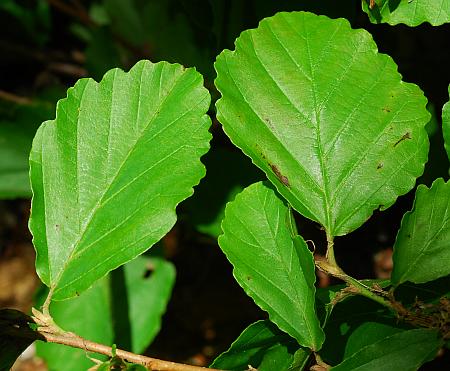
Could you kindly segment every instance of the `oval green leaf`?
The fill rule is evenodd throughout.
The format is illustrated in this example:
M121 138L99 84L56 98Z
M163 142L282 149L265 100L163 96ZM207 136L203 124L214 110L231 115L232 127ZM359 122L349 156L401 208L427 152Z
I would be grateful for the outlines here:
M303 239L293 233L291 216L291 212L274 190L264 183L260 182L248 187L237 196L235 200L227 205L222 226L224 234L219 237L219 245L234 267L233 273L236 279L246 292L261 308L269 313L269 319L304 346L318 351L324 339L324 335L315 312L315 270L313 257Z
M341 364L331 368L334 371L349 371L353 370L364 371L382 370L385 371L395 371L399 370L406 371L412 371L416 370L425 362L433 358L442 344L435 331L426 329L414 329L390 335L379 341L364 347L344 360Z
M406 193L414 186L416 178L422 174L428 151L428 139L424 127L430 116L425 107L426 101L421 90L415 85L402 82L396 66L390 57L379 53L370 35L365 30L353 30L345 19L332 19L307 13L278 13L262 21L257 29L243 32L237 40L235 51L226 50L219 55L215 64L218 76L215 83L223 97L217 102L218 118L228 136L264 171L280 192L298 212L323 225L330 235L343 235L359 227L379 206L382 210L393 204L398 196Z
M210 101L210 96L204 87L201 75L194 70L165 62L154 64L148 61L140 61L127 73L117 69L109 71L99 84L90 78L81 80L69 90L67 98L58 103L56 119L44 123L37 132L30 157L33 198L30 225L37 253L36 267L40 278L50 287L53 299L66 299L83 291L108 272L144 252L169 231L176 219L175 206L193 193L192 187L206 174L200 158L209 148L210 135L208 131L210 120L206 114Z
M434 26L441 25L450 22L450 0L375 0L375 5L371 10L369 6L370 0L361 0L363 10L368 14L369 18L372 23L386 23L393 25L402 23L412 27L427 22Z
M391 281L395 286L407 281L415 283L424 283L450 274L450 182L445 183L442 178L435 180L430 189L421 184L417 189L413 210L404 215L394 246L393 260L394 264Z

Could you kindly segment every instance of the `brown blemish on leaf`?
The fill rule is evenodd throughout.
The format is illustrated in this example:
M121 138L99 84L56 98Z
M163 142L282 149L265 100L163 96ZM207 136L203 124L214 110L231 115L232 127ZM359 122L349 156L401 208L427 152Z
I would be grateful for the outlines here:
M412 133L408 132L404 134L393 146L394 148L403 141L407 139L412 139L411 134Z
M290 184L288 178L282 174L276 165L270 164L270 166L272 170L277 177L285 186L290 187Z
M382 111L387 112L387 113L391 112L389 108L388 107L384 107L383 109L382 107Z
M383 168L384 164L383 163L379 163L377 166L377 170L379 170Z

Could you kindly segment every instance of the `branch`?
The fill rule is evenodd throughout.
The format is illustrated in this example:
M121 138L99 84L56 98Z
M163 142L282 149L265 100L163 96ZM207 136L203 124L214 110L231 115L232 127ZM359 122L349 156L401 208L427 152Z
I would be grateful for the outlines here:
M3 100L15 103L21 105L32 105L33 101L27 97L19 96L12 93L6 91L0 90L0 99Z
M87 352L91 352L108 356L113 357L113 352L111 347L85 339L73 333L62 330L55 324L50 316L42 313L33 308L33 319L38 325L37 332L44 337L47 342L61 344L85 350ZM223 371L221 370L208 368L166 361L133 353L123 350L117 349L115 355L128 362L142 365L153 371Z

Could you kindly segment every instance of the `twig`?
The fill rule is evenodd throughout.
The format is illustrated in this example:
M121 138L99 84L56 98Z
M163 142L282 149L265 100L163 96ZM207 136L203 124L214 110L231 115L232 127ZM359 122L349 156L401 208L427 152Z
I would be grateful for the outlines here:
M0 99L18 104L23 105L32 105L33 101L30 99L26 97L19 96L2 90L0 90Z
M54 323L52 318L48 314L42 313L33 308L33 319L38 325L37 332L44 337L47 342L61 344L85 350L87 352L91 352L105 355L110 357L114 356L112 348L108 346L90 341L70 332L65 331L60 328ZM221 370L208 368L166 361L133 353L123 350L117 349L115 355L128 362L142 365L153 371L223 371Z

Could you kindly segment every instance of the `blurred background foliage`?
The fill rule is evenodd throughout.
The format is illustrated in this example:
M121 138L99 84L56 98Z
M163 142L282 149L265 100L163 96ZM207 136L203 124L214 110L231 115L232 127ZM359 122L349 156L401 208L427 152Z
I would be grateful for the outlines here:
M232 49L235 38L245 29L256 27L260 20L279 11L305 10L335 18L342 17L348 19L354 28L364 28L371 32L381 52L392 56L405 80L420 85L428 99L433 118L429 125L431 145L430 157L424 176L418 181L429 185L437 177L448 177L449 164L443 148L440 117L442 105L448 100L447 87L450 80L450 49L449 24L433 28L428 22L414 28L403 25L392 26L371 24L367 15L361 10L361 0L245 0L0 0L0 11L0 160L0 306L28 310L33 302L33 293L39 285L33 269L34 260L27 223L31 193L28 180L28 154L35 131L42 121L54 118L55 104L79 78L92 77L98 81L108 69L119 67L127 70L140 59L148 59L154 62L165 60L197 68L203 75L214 101L219 97L214 85L215 72L213 65L216 56L225 48ZM211 151L203 158L208 174L196 189L195 195L179 207L179 222L163 240L157 254L176 265L177 277L160 333L147 353L162 357L204 365L232 342L247 324L265 316L245 295L233 280L230 267L216 245L225 204L247 185L264 177L262 173L227 140L214 116L213 104L211 108L213 138ZM413 196L411 192L386 212L376 213L364 227L337 242L337 257L345 271L359 278L389 276L391 247L403 213L411 208ZM321 230L298 216L299 230L306 239L314 239L319 255L324 245ZM325 286L330 282L322 276L320 285Z

